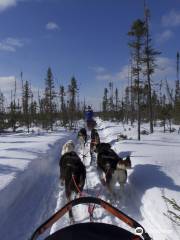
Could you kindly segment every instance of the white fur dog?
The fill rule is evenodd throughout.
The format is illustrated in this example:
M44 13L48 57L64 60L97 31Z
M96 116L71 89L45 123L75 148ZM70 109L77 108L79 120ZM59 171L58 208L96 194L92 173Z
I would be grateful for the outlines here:
M64 145L63 145L61 153L61 156L65 154L66 153L70 152L75 151L75 146L72 140L67 141Z
M112 193L113 191L113 189L117 181L119 183L120 187L120 192L123 193L124 191L124 187L126 183L127 179L127 172L125 164L119 163L118 163L116 167L116 169L112 175L112 178L110 182L110 188Z

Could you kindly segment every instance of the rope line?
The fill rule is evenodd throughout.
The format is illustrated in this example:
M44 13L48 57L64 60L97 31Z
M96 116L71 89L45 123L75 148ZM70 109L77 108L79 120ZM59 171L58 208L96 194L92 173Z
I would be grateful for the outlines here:
M75 186L80 196L80 197L85 196L89 195L89 191L88 186L87 178L85 179L86 185L87 195L84 192L80 191L80 190L76 182L75 177L76 176L72 175L72 178ZM93 220L93 214L96 207L96 204L91 205L89 202L88 206L88 210L89 216L91 223ZM87 158L89 151L89 149L85 154L85 145L83 145L83 150L82 148L83 152L81 153L82 152L77 152L78 154L82 156L83 162L85 165L85 159ZM98 198L100 195L102 191L102 188L100 188L100 189L96 195L94 196ZM95 140L90 143L96 144L98 142ZM108 169L105 175L106 176L109 170Z
M90 215L90 221L92 221L93 217L93 213L95 209L96 205L94 204L91 208L91 206L89 203L88 211ZM98 194L94 197L99 198L101 191L102 193L102 189L101 187L98 193ZM106 177L109 171L109 168L106 172L105 177Z
M81 190L79 188L75 180L75 176L73 175L72 174L72 178L75 186L77 190L80 195L80 197L85 196Z

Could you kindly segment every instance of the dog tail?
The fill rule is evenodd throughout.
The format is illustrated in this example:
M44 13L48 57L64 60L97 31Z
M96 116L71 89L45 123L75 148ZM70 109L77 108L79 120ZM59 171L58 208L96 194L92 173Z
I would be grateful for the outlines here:
M117 164L116 169L119 170L125 170L126 168L126 166L125 161L124 161L121 159L120 159Z

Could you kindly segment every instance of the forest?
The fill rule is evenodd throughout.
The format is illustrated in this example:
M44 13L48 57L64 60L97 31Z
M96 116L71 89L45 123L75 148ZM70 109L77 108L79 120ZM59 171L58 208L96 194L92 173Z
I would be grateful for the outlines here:
M160 120L164 130L173 131L172 123L180 124L180 93L179 70L179 54L178 49L174 56L174 62L176 62L176 79L161 79L154 81L153 76L159 66L156 63L157 57L162 53L153 47L150 25L150 11L145 5L144 10L144 19L135 19L127 33L129 40L128 44L129 50L129 61L128 80L123 94L119 95L120 89L116 88L114 83L111 80L102 93L101 111L96 111L96 115L105 120L115 120L133 124L136 120L138 124L138 139L140 139L140 127L142 122L149 122L149 132L153 134L153 128L156 124L157 120ZM21 89L17 89L17 84L15 79L14 87L11 91L11 98L6 100L2 90L0 93L0 132L9 130L15 132L18 127L22 126L26 126L28 132L31 126L39 126L45 129L53 130L53 124L64 126L70 129L76 128L77 120L83 118L86 107L86 99L81 100L79 97L80 93L80 89L78 85L78 80L73 76L70 80L68 86L55 86L53 73L50 66L45 74L44 85L44 90L35 95L31 87L31 82L23 78L23 72L20 73Z

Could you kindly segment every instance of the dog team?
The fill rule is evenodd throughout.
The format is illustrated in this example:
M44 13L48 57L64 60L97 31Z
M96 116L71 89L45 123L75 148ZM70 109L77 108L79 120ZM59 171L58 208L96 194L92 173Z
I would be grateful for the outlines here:
M131 168L131 161L129 156L124 160L118 156L115 152L111 147L110 143L101 143L99 135L96 129L91 129L90 152L91 159L90 164L91 166L96 160L98 173L102 184L106 186L109 191L112 195L116 195L113 190L117 181L120 185L120 189L123 193L124 186L127 180L127 169ZM75 150L75 146L72 140L69 140L63 145L61 153L61 157L59 162L60 170L60 177L61 185L65 185L65 194L68 202L72 200L72 194L79 195L82 193L85 184L86 176L86 168L84 164L78 155ZM88 136L85 128L81 128L77 136L80 143L81 148L84 148L87 143ZM73 215L70 209L69 214L70 219L73 221ZM97 158L94 157L95 153L97 154Z

